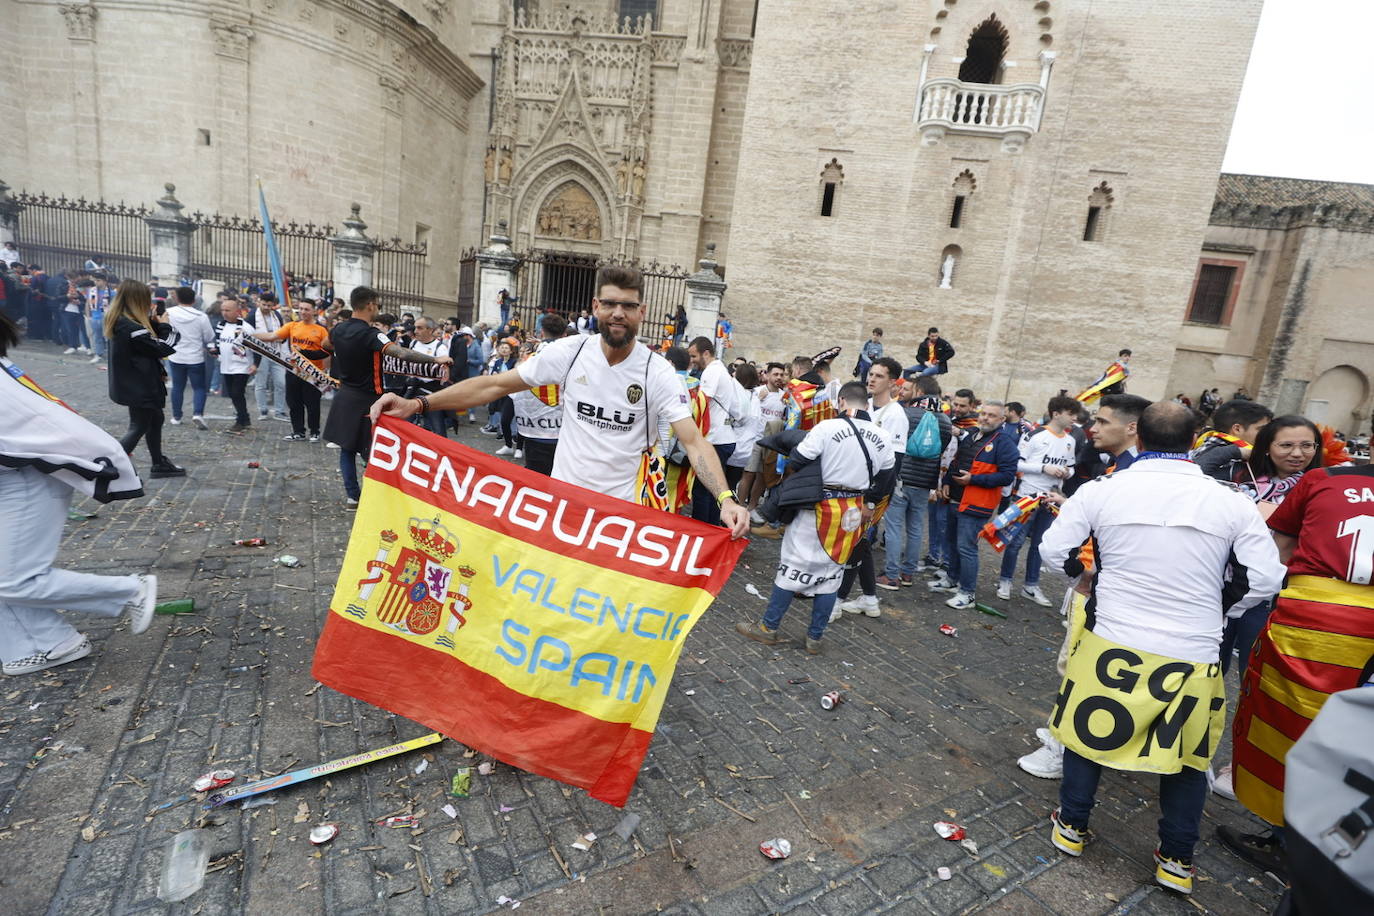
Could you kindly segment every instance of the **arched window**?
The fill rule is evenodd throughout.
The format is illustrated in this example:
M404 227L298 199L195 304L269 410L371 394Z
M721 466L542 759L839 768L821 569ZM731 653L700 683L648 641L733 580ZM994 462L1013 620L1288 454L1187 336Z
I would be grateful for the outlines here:
M995 14L990 16L971 33L966 49L965 58L960 67L958 80L970 83L999 84L1002 80L1004 69L1004 61L1009 42L1009 35Z
M1114 199L1112 190L1104 180L1090 193L1088 211L1084 226L1083 241L1100 241L1104 238L1107 226L1109 213Z
M838 202L840 188L843 182L843 169L835 157L822 169L821 178L821 188L820 215L824 217L833 216Z
M948 245L942 252L938 272L938 289L952 289L962 255L962 249L957 245Z
M976 180L971 171L966 169L957 176L953 184L954 196L951 208L949 224L950 228L960 228L967 217L968 211L968 202L976 187Z

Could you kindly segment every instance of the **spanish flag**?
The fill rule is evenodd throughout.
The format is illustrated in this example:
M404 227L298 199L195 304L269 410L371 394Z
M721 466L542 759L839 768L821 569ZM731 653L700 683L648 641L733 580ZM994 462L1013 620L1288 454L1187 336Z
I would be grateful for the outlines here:
M1129 368L1121 362L1112 362L1101 376L1075 398L1083 405L1088 406L1094 403L1101 397L1104 390L1125 380L1129 375Z
M393 418L382 417L376 425L361 500L311 672L325 686L418 722L520 769L587 789L592 797L622 807L636 781L686 637L729 577L747 542L730 540L729 531L591 492L483 454Z
M1284 825L1283 802L1286 755L1332 693L1360 686L1374 660L1374 587L1313 576L1291 576L1252 652L1233 725L1234 788L1238 799L1251 811L1273 825Z

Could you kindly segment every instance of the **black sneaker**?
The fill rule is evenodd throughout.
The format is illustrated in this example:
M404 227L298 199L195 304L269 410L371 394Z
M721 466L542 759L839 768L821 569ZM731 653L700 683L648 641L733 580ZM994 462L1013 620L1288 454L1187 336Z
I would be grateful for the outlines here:
M250 429L250 425L246 424L238 424L236 423L226 431L230 433L241 433Z
M165 457L158 461L154 462L151 468L150 475L153 478L168 478L185 476L186 472L184 468L177 466Z
M1288 884L1288 879L1284 851L1277 837L1271 832L1255 834L1246 834L1226 825L1222 825L1217 828L1216 834L1219 842L1237 856L1261 871L1271 875L1284 884Z
M304 441L307 437L303 434L299 433L293 433L283 437L283 441Z

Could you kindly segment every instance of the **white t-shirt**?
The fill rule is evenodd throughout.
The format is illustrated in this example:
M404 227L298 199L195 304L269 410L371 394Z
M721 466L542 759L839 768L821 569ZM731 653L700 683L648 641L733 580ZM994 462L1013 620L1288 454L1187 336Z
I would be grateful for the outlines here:
M820 458L823 485L830 488L864 491L872 485L864 451L855 435L856 429L862 436L874 475L893 466L895 459L891 434L869 421L834 418L822 421L812 428L797 447L797 453L809 459Z
M710 424L707 440L713 445L724 445L736 443L737 438L735 428L729 424L729 407L738 395L736 382L729 374L724 363L715 358L702 372L700 382L701 390L708 400L710 415Z
M729 466L746 467L750 459L754 446L763 433L764 423L760 400L752 391L744 390L741 394L742 401L747 407L744 419L736 429L737 438L736 447L725 463Z
M227 321L222 322L217 329L216 340L220 370L223 375L248 375L253 365L251 352L242 344L244 334L252 329L240 320L231 323Z
M1076 441L1066 433L1057 436L1049 427L1042 427L1021 440L1019 447L1020 457L1018 464L1021 480L1017 493L1021 496L1033 496L1053 490L1061 485L1065 479L1052 476L1045 472L1045 468L1051 466L1071 468L1075 465Z
M600 339L580 335L555 341L515 368L528 386L559 384L563 418L552 477L617 498L635 502L640 454L655 440L659 416L673 422L691 417L689 400L670 364L637 341L628 357L613 367L607 363Z
M764 425L774 420L781 421L785 419L784 391L782 389L775 391L769 390L764 386L757 390L765 391L760 405L760 411Z
M516 434L526 438L555 441L559 439L562 415L561 400L559 406L550 406L540 399L530 390L521 390L510 396L514 406L514 422ZM546 349L552 341L545 341L539 344L536 352Z
M903 408L897 400L891 400L882 408L874 409L870 400L869 412L872 422L881 427L891 436L891 443L894 454L904 454L906 442L909 432L909 421Z

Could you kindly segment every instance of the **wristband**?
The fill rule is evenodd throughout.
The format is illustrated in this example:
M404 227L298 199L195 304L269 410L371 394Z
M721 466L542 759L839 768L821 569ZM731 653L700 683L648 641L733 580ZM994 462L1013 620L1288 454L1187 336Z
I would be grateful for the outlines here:
M718 507L723 506L724 501L728 498L730 499L734 499L735 495L733 491L728 489L722 491L716 496Z
M422 415L427 414L429 410L429 403L427 397L423 395L419 395L414 399L418 402L419 406L417 414Z

